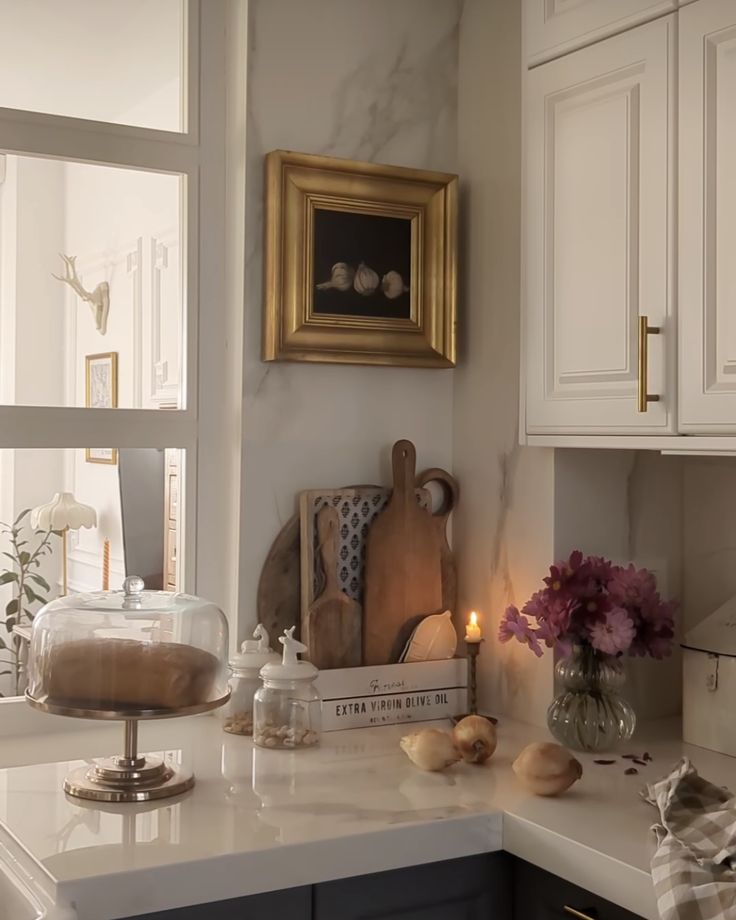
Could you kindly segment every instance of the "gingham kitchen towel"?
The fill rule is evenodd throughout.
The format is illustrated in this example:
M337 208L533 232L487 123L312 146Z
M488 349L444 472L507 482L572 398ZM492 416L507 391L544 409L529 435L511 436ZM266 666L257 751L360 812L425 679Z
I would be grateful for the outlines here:
M736 920L736 798L728 790L715 786L700 777L688 759L684 758L668 776L648 786L643 794L646 800L659 809L661 822L652 826L659 842L651 864L653 881L661 920Z

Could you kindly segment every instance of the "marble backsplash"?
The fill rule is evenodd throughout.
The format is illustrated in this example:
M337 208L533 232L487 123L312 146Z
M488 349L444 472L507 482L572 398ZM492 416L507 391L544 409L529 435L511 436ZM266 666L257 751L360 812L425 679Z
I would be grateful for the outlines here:
M674 715L680 712L682 679L679 643L686 611L683 601L685 580L683 529L684 516L683 469L680 457L663 457L657 452L620 450L569 450L555 451L555 558L564 558L575 548L587 554L603 555L620 564L632 563L655 572L661 595L680 603L676 619L677 634L672 656L659 662L648 658L632 658L627 661L628 678L626 692L634 705L639 718L646 719Z
M681 458L683 471L683 631L696 625L736 594L736 458L699 457L695 458Z
M474 607L481 612L485 639L480 656L479 698L487 710L542 724L552 690L552 661L537 659L519 644L499 645L495 638L499 619L508 603L523 603L533 591L553 552L554 451L519 446L520 236L521 180L521 4L465 0L460 27L458 150L463 192L461 199L460 362L455 372L453 462L466 497L457 514L454 531L460 569L461 617Z
M452 468L452 419L453 371L273 363L261 363L263 155L277 148L455 172L457 168L457 68L460 1L439 0L252 0L249 4L248 114L246 148L246 266L244 396L244 455L241 568L244 604L239 621L242 634L255 622L255 593L262 562L280 527L293 514L295 493L303 488L390 481L390 447L398 438L407 437L416 443L419 465Z
M243 430L245 437L241 574L245 607L239 619L244 634L255 620L255 592L261 565L272 539L294 510L294 493L303 488L390 480L390 446L403 436L416 442L420 466L446 466L460 478L463 493L453 526L460 569L459 627L471 608L481 610L485 635L480 667L480 695L484 708L541 724L553 691L552 656L539 660L518 644L500 645L494 640L498 621L508 603L522 604L535 589L550 562L576 547L656 569L664 593L681 599L680 630L688 629L736 592L736 543L730 523L736 518L736 459L670 457L627 451L557 451L519 446L519 398L521 149L520 4L469 0L251 0L249 26L246 225L245 373ZM459 364L455 371L261 363L260 356L262 293L263 155L275 147L461 173ZM647 717L679 711L680 665L677 653L668 662L634 662L630 687L641 716Z

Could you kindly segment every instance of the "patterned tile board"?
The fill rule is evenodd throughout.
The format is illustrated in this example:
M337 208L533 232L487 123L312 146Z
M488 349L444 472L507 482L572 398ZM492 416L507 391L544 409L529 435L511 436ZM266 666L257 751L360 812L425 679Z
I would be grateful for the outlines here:
M348 596L362 604L366 537L372 522L386 505L391 495L391 489L374 486L365 486L351 489L325 490L310 490L300 494L300 512L302 543L301 563L302 587L302 616L323 589L324 581L316 523L319 510L329 504L337 509L340 522L338 556L338 579L342 589ZM417 500L423 508L431 509L431 495L426 489L416 489Z

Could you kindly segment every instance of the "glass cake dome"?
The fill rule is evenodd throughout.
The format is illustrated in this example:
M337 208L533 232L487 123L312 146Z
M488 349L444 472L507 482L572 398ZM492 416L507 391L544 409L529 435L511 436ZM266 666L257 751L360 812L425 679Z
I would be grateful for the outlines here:
M214 708L227 700L228 626L223 612L211 603L188 594L146 590L142 579L134 575L125 580L122 591L70 595L54 600L41 609L33 621L28 668L29 683L27 697L30 704L53 713L87 718L130 719L171 717Z

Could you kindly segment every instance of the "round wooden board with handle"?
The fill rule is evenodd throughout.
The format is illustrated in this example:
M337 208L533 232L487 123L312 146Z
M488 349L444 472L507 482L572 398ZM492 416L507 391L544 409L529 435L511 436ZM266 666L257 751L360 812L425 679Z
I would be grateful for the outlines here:
M300 549L300 526L299 517L296 513L283 527L277 536L268 553L262 569L257 592L257 613L259 622L263 624L271 637L272 647L276 641L276 637L283 634L284 630L296 626L295 636L300 639L301 625Z

